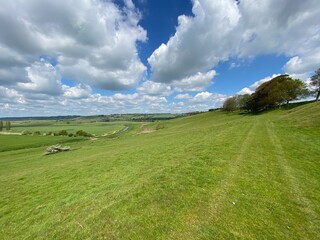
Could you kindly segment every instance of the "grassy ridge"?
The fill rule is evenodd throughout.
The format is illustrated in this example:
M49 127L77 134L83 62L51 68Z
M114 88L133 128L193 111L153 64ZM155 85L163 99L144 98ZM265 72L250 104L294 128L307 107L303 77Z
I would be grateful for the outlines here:
M137 134L139 127L135 125L129 131L115 139L100 139L96 141L72 143L80 150L42 157L43 148L24 149L16 151L0 153L0 239L104 239L204 239L229 238L252 239L316 239L320 230L320 190L319 135L320 103L312 103L286 111L280 110L255 116L228 114L217 112L202 114L161 123L165 128L146 134Z

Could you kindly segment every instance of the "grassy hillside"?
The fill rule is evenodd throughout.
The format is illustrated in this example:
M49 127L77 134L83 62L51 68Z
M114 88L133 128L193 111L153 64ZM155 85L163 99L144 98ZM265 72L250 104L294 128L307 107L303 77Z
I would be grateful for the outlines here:
M249 239L316 239L320 230L320 103L311 103L288 110L279 110L255 116L212 112L149 125L148 129L160 129L156 131L142 131L146 126L133 125L128 132L122 134L115 138L102 138L98 140L71 143L72 147L81 147L77 150L43 157L44 147L23 149L16 151L0 152L0 239L7 239L220 239L230 238Z

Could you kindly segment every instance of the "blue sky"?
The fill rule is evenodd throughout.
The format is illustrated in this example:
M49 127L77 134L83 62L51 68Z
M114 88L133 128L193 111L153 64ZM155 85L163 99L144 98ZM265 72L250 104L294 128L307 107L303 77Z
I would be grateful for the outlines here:
M31 1L5 1L0 11L0 111L0 117L21 116L86 115L118 113L180 112L205 111L211 108L220 107L226 98L235 94L252 93L259 84L270 79L278 74L286 73L307 82L309 77L320 66L320 25L318 19L320 8L317 0L268 0L260 1L244 0L238 1L230 0L79 0L35 0Z

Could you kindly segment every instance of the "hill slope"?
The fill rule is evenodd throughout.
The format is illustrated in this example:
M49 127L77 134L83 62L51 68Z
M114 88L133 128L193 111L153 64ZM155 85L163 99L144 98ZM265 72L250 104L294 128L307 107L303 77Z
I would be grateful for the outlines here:
M92 142L80 142L73 145L81 148L75 151L47 156L42 156L43 148L26 149L0 153L0 239L7 239L86 239L205 239L228 238L253 239L269 238L282 239L316 239L320 230L320 165L319 158L320 152L319 103L311 103L287 111L279 110L256 116L229 114L214 112L153 124L151 128L161 123L161 129L147 134L137 134L141 129L135 128L115 139L103 139Z

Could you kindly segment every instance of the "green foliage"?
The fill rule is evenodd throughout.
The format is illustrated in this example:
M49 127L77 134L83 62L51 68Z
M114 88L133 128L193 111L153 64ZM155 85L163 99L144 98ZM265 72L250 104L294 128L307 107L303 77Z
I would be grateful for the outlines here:
M320 96L320 67L311 78L311 86L313 86L315 88L314 91L316 95L316 100L318 100Z
M40 136L41 135L40 131L35 131L34 133L33 131L33 136Z
M232 112L236 110L242 110L247 111L251 110L251 106L252 96L249 94L246 94L242 95L236 95L227 99L226 100L223 105L222 111Z
M3 129L3 121L0 121L0 131L4 130Z
M11 128L11 122L10 121L6 121L5 123L5 127L8 132Z
M292 100L298 99L307 95L308 93L306 86L302 81L298 80L294 80L287 75L280 75L260 85L253 94L251 103L252 111L261 111L279 106L285 103L288 104Z
M61 136L68 136L68 132L65 130L61 130L58 134Z
M251 105L252 97L250 94L246 94L242 95L236 95L237 103L238 108L241 110L249 111L251 109Z
M224 103L223 106L223 110L227 112L232 112L236 110L238 108L237 103L236 97L229 97L231 98L227 98Z
M82 130L78 130L75 135L77 136L88 137L93 137L93 135Z

